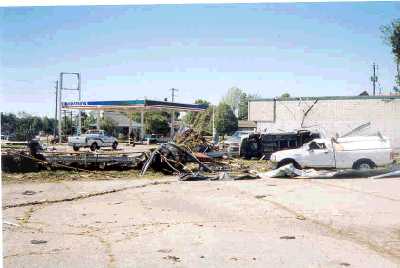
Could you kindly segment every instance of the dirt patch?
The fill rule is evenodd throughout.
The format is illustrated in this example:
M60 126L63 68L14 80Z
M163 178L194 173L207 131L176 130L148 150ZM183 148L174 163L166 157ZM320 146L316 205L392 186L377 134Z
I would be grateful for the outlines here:
M68 171L64 170L48 170L44 171L27 173L14 173L2 172L2 184L13 183L17 183L36 182L40 183L45 182L54 182L69 181L88 180L86 181L95 180L104 180L127 179L154 179L166 176L162 173L150 171L143 176L140 176L140 170L120 170L89 172Z

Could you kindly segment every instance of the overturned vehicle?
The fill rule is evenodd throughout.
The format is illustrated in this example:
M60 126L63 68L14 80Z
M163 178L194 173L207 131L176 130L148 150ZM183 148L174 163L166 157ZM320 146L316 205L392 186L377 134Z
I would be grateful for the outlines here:
M288 132L266 133L258 133L250 134L249 136L242 139L240 147L240 156L246 159L257 158L269 159L272 153L282 150L299 148L300 147L316 138L320 138L320 134L309 130L296 130L298 131Z

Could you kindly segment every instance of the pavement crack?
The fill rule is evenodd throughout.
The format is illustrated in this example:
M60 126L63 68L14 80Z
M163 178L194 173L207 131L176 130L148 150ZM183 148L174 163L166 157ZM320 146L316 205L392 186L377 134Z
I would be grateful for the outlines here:
M62 251L69 250L71 249L69 248L57 248L49 251L33 252L24 253L20 253L9 255L4 256L3 258L5 259L15 257L33 256L34 255L48 255L57 254Z
M169 184L172 182L170 181L164 181L162 182L158 181L154 181L156 182L151 182L146 184L131 186L114 189L104 191L85 194L77 195L77 196L60 199L51 200L47 200L33 201L21 203L5 205L2 207L4 211L5 210L11 208L13 208L29 206L45 204L47 205L50 204L58 203L75 201L88 198L104 195L115 193L131 189L140 188L142 188L153 185L165 184Z

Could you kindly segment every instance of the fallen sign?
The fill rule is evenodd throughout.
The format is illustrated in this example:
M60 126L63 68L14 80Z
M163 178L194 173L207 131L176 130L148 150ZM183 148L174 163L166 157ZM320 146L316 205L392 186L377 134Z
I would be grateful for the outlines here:
M286 177L309 178L330 178L336 176L340 174L343 174L343 171L332 171L322 170L308 169L302 170L295 168L293 164L291 163L271 171L267 172L259 173L256 174L262 178L271 178Z
M399 175L400 175L400 170L396 170L394 171L393 171L379 175L370 177L368 178L372 179L378 179L388 177Z
M216 181L241 180L249 180L260 179L259 175L254 175L246 173L240 174L233 174L226 172L221 172L215 175L205 175L198 172L199 173L193 173L191 174L189 173L181 175L179 179L181 181L200 181L205 180Z

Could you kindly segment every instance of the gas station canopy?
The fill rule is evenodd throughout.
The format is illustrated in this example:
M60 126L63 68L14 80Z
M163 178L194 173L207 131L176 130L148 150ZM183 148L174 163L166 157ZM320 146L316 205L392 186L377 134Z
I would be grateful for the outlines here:
M202 104L189 104L170 102L162 101L150 100L144 99L146 100L133 100L111 101L89 101L67 102L62 102L62 109L88 110L118 111L130 112L152 110L164 110L187 111L205 111L208 107L208 105Z

